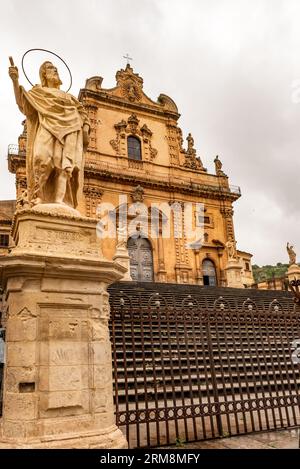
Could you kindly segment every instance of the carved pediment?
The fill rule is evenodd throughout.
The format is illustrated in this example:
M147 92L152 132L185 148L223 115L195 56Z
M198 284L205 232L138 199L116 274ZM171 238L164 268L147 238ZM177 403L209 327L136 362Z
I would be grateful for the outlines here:
M102 88L102 77L96 76L90 78L86 80L85 89L98 92L102 99L108 100L111 98L119 98L133 104L139 105L146 105L147 107L155 112L160 111L164 112L164 111L172 113L176 120L179 116L177 106L173 100L168 96L161 93L156 102L149 98L143 91L143 80L138 74L134 72L130 64L127 64L126 68L119 70L116 74L116 87L109 89ZM112 100L116 103L115 99Z
M124 71L122 68L116 75L117 87L119 87L121 91L122 96L132 102L139 101L141 100L143 92L143 80L138 74L134 73L132 69L128 63Z

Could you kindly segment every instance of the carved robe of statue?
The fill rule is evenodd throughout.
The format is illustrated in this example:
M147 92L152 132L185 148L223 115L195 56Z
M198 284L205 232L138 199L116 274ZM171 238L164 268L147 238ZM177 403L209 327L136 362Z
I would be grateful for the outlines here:
M70 172L63 202L74 208L78 205L77 194L81 182L80 178L83 173L83 138L82 133L83 125L88 122L87 114L83 106L74 96L59 89L36 85L28 92L20 85L21 98L20 109L27 117L27 186L29 203L37 199L45 203L53 202L55 189L55 173L62 171Z

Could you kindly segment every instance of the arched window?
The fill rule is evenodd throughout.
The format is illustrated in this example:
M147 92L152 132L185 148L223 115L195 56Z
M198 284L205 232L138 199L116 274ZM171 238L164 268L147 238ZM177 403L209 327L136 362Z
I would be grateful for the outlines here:
M203 263L202 264L203 280L203 284L207 286L216 286L217 282L215 265L214 264L210 259L204 259Z
M142 159L141 152L141 144L139 139L135 137L131 136L130 135L127 139L128 157L128 158L136 160L140 160Z

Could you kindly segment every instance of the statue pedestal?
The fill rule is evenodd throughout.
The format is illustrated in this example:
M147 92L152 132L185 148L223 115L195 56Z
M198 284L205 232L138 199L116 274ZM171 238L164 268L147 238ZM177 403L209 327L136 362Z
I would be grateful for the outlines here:
M108 328L109 306L107 286L121 278L125 271L124 267L102 257L96 235L96 220L72 216L61 216L33 211L23 211L16 214L12 232L16 245L11 254L1 259L0 268L5 295L6 361L4 378L3 415L0 421L0 448L127 448L126 438L115 424L112 383L111 347Z
M244 288L244 286L242 282L242 274L241 276L242 266L237 262L239 261L230 260L232 261L229 261L225 269L224 270L226 271L227 287L236 288Z
M296 264L291 264L288 269L287 274L289 283L293 280L300 280L300 267Z

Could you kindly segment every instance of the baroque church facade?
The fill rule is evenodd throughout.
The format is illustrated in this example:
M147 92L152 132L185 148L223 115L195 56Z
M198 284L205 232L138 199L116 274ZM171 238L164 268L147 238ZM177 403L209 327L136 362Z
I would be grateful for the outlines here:
M128 65L116 73L116 87L109 89L102 88L102 77L93 77L87 80L84 88L80 90L79 99L87 109L91 125L89 146L86 153L83 186L83 198L80 202L79 210L88 217L97 217L99 204L111 207L110 213L118 221L121 212L125 207L129 224L134 217L130 210L130 205L147 207L140 220L148 221L148 230L143 228L137 236L132 236L128 233L127 246L130 262L130 276L133 281L146 281L227 286L228 282L226 270L229 261L227 243L236 244L233 219L233 204L241 195L239 187L230 185L227 175L223 172L221 160L215 158L215 174L209 174L195 149L192 134L187 135L186 144L178 122L180 115L175 102L168 96L162 93L155 102L143 92L143 79ZM173 222L169 237L163 236L166 219L166 207L183 206L188 203L194 208L198 204L203 204L204 211L198 221L198 212L192 208L193 227L202 224L204 233L193 248L189 247L185 233L175 237ZM25 158L26 154L26 121L23 121L24 129L16 145L9 145L8 159L9 171L16 175L17 204L26 188ZM240 269L241 287L250 287L253 283L251 264L251 254L237 250L236 256ZM0 204L0 231L5 237L0 248L0 255L6 253L9 244L7 236L10 217L7 202ZM118 242L116 238L105 238L102 242L103 255L112 260ZM157 220L157 236L153 236L150 229L153 206L157 207L155 213ZM183 210L179 217L184 217Z

